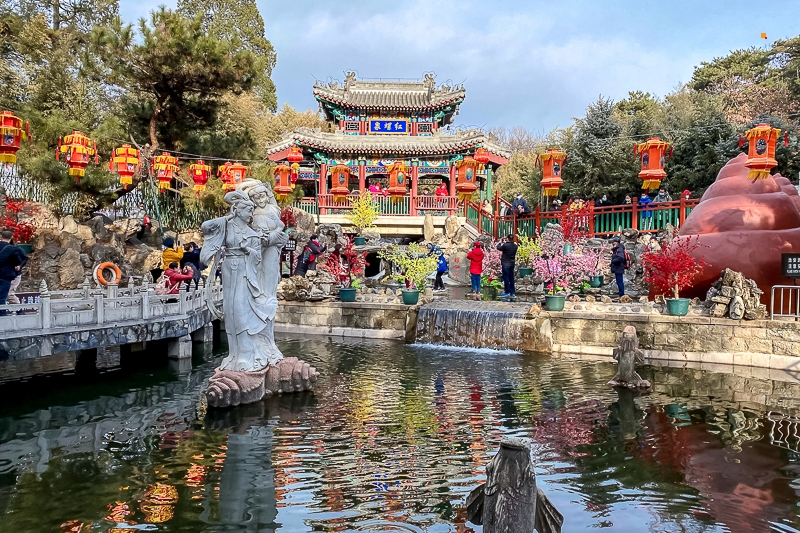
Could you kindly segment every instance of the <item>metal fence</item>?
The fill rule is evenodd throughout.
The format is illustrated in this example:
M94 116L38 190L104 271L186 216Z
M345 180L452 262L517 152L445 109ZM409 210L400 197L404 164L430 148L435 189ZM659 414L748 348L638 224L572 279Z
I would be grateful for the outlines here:
M800 286L784 285L776 285L771 288L770 303L770 318L791 318L796 319L800 318Z

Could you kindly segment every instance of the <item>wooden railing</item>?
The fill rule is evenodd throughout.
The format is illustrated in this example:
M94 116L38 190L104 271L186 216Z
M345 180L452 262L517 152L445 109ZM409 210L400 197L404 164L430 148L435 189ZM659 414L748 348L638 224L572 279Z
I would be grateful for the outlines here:
M204 310L207 304L206 289L202 283L197 290L181 290L178 294L164 295L155 295L155 284L144 282L138 286L122 288L113 285L93 288L86 281L79 289L48 292L46 283L42 281L39 296L26 298L23 303L0 306L0 311L6 315L0 317L0 333L13 331L60 328L75 328L134 321L146 321L178 315L184 315ZM222 285L216 284L212 289L213 302L218 303L222 301Z
M385 196L381 194L373 194L373 200L382 216L411 215L423 215L427 212L437 215L455 214L458 207L458 199L454 196L439 197L426 195L409 195L398 197ZM293 203L292 206L313 214L342 214L352 208L351 200L358 198L359 194L351 194L341 198L337 201L332 194L323 194L316 197L306 197Z
M603 207L595 207L591 205L584 226L588 237L612 235L626 229L635 229L644 233L655 233L666 228L668 224L676 228L680 228L693 208L699 203L699 199L682 199L678 201L653 203L644 209L635 204ZM567 214L568 208L565 204L560 211L544 211L537 207L530 213L525 215L499 215L506 207L509 212L513 212L511 204L505 200L495 197L492 215L482 211L477 203L471 201L466 204L463 211L467 223L482 234L492 235L495 239L509 234L534 236L550 223L560 223Z

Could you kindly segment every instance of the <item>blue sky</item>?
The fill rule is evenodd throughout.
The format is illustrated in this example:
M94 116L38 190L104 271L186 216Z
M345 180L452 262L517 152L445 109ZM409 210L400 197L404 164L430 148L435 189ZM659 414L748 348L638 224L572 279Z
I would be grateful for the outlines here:
M375 0L344 0L271 2L258 0L266 31L278 54L278 63L273 75L281 105L286 102L299 109L317 108L310 89L316 79L343 79L345 70L354 70L363 78L421 78L424 72L435 72L438 81L464 82L468 94L455 125L490 128L522 126L534 132L546 132L557 126L566 126L601 94L618 100L634 89L663 95L690 79L694 66L735 49L765 45L759 34L766 31L770 40L800 35L800 0L752 1L605 1L593 0L550 2L535 1L409 0L402 2ZM174 8L177 0L120 0L121 17L131 23L161 4Z

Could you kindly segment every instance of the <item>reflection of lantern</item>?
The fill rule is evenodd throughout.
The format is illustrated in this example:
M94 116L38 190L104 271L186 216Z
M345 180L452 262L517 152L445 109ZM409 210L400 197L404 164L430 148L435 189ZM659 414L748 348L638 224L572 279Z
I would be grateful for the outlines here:
M350 169L348 166L339 164L334 166L331 170L331 193L334 197L334 202L339 203L344 203L349 192L348 186L350 174Z
M560 188L563 183L562 175L562 169L567 156L564 152L557 149L548 149L545 153L538 156L542 166L542 178L541 182L542 194L545 196L557 196Z
M3 111L0 115L0 163L16 164L16 154L21 144L21 141L29 135L29 126L26 122L24 130L22 120L9 111Z
M163 153L153 158L152 168L158 181L158 186L162 193L169 188L172 180L179 169L177 156L176 157Z
M407 194L408 176L408 167L403 161L396 161L388 167L389 175L389 185L388 190L393 202L399 202L401 198Z
M246 178L249 168L239 163L227 162L218 169L218 174L223 184L223 190L233 189Z
M76 176L76 183L80 177L85 175L85 169L89 162L91 157L95 156L95 164L99 164L99 159L97 155L96 143L79 131L73 131L72 134L65 136L58 141L58 146L56 152L56 160L59 160L59 154L64 154L66 162L69 168L69 176Z
M469 156L465 156L463 160L456 163L457 169L457 178L455 188L458 193L459 201L470 199L474 191L478 189L477 180L477 168L479 164L476 160Z
M292 187L290 180L291 169L287 165L281 164L276 167L274 171L275 181L275 185L274 190L276 198L279 201L287 200L292 191Z
M120 182L123 186L132 184L132 178L139 164L140 153L138 149L131 147L128 143L122 146L113 150L109 166L109 171L117 173L120 177Z
M479 148L475 151L474 158L478 163L482 165L486 165L489 161L489 155L488 151L483 148Z
M775 158L776 142L781 130L762 123L747 131L745 135L749 142L748 158L745 165L749 169L748 178L755 179L764 179L768 177L771 169L778 165Z
M670 158L672 147L670 143L662 141L658 138L650 138L645 142L634 146L634 153L640 153L641 170L638 175L643 181L642 190L653 190L659 188L661 182L667 175L664 169L664 161L667 150L670 150Z
M206 184L210 176L211 171L211 167L202 160L197 161L199 162L189 165L189 175L194 183L194 189L199 196L199 191L204 191L206 188Z

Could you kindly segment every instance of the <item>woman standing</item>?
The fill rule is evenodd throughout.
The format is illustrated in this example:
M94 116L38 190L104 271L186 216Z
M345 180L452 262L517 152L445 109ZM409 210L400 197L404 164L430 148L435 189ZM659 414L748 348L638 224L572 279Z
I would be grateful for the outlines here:
M476 295L480 294L481 286L482 264L485 255L482 249L481 243L476 241L473 245L473 249L467 254L467 258L470 262L471 294Z

